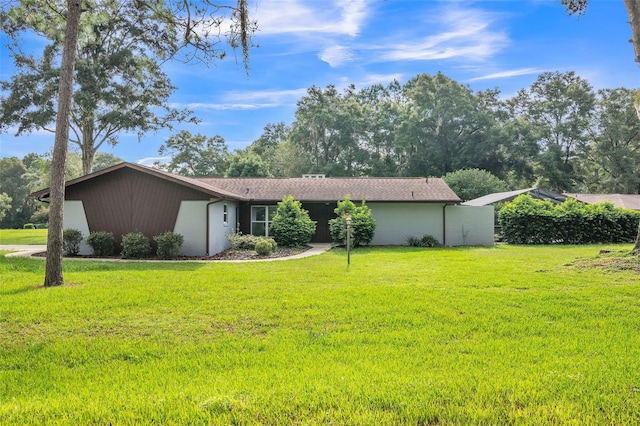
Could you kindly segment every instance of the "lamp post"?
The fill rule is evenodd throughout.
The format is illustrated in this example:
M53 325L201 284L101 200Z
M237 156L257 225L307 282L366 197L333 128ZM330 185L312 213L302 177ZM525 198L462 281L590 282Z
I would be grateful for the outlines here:
M348 265L350 265L350 261L351 235L351 223L352 219L351 215L347 213L346 215L345 213L345 219L347 228L346 231L346 237L347 255Z

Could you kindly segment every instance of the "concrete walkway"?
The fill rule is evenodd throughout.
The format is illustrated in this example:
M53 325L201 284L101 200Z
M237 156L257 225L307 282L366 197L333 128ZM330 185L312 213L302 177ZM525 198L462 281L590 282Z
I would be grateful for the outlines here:
M32 254L39 253L46 251L46 245L0 245L0 250L11 250L15 252L7 254L6 253L6 257L30 257Z
M331 243L312 243L308 245L312 248L302 253L287 257L249 260L189 260L167 261L165 262L227 262L232 263L255 262L261 262L278 261L304 258L320 254L332 248ZM0 250L15 250L15 252L7 254L6 257L30 257L34 254L46 251L46 245L0 245ZM111 261L125 262L129 261L138 262L145 260L131 259L99 259L79 258L76 260L88 260ZM146 260L149 262L164 262L161 260ZM42 259L46 257L36 257Z

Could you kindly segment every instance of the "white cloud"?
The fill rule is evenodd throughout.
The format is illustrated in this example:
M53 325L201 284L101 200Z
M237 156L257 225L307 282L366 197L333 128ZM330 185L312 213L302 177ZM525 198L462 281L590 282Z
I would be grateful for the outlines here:
M338 0L331 2L326 1L306 2L299 0L263 0L258 2L254 15L258 22L259 28L258 35L265 35L298 33L302 36L307 36L314 33L337 34L356 36L359 32L363 23L367 16L367 0Z
M189 103L187 104L180 104L181 107L185 107L191 110L209 111L232 110L251 110L267 108L272 108L280 105L273 103Z
M227 92L223 94L221 102L203 103L198 102L192 103L173 103L169 106L173 108L187 108L192 110L209 111L232 110L252 110L270 108L274 108L291 105L295 105L297 101L307 93L307 88L299 88L301 89L277 90L253 91L247 92Z
M321 60L327 63L332 67L338 67L342 65L347 62L350 62L353 58L353 53L347 48L343 46L336 45L325 48L318 56Z
M166 164L171 162L172 158L171 156L161 156L157 157L145 157L140 159L136 161L136 164L138 164L146 166L152 166L157 162L161 164Z
M472 78L468 80L470 82L486 80L502 79L526 75L539 74L545 71L537 68L520 68L522 69L506 70L489 74L477 77Z
M366 76L357 83L356 86L361 87L368 87L376 84L389 85L393 80L401 81L404 76L402 73L393 73L391 74L370 74Z
M436 34L420 37L413 37L410 41L400 42L394 41L381 46L374 46L373 49L381 51L379 61L422 61L457 58L480 61L490 58L496 54L510 43L508 36L505 32L492 29L491 24L497 19L498 15L477 9L460 10L458 5L453 5L453 9L446 9L437 13L439 19L424 23L424 28L433 28ZM437 33L438 27L442 27ZM405 35L404 39L410 38Z

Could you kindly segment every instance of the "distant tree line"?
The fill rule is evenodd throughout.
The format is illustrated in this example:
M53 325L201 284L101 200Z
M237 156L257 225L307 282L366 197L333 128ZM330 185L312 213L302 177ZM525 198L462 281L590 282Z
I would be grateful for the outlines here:
M547 72L540 75L533 84L510 97L503 97L498 89L476 92L440 73L435 75L421 74L402 85L396 81L357 90L352 85L341 91L332 86L310 88L298 102L293 124L268 123L260 137L244 149L230 152L222 135L208 136L183 131L168 138L160 147L159 153L170 158L170 162L156 166L186 176L273 177L296 177L306 173L323 173L329 176L441 176L464 201L493 192L536 186L560 192L615 193L640 193L640 123L633 102L638 91L624 88L594 90L588 82L574 73ZM26 223L46 220L46 208L28 197L29 192L48 186L50 159L47 155L29 154L22 159L4 158L0 160L0 226L16 228ZM67 179L83 174L82 157L72 152L67 167ZM94 172L121 160L108 154L97 153L93 165Z
M530 86L507 98L497 89L476 92L440 73L434 75L420 74L403 85L395 81L387 85L374 85L357 91L353 85L341 91L332 86L309 88L306 95L298 101L294 123L269 123L261 136L245 149L230 153L222 136L208 137L183 132L168 139L159 150L161 154L171 156L172 161L158 166L177 173L194 176L299 176L303 173L323 173L330 176L447 176L462 170L476 170L468 173L475 179L489 180L488 188L478 188L479 192L495 188L502 190L538 185L557 192L640 193L640 124L633 103L637 91L624 88L594 90L587 80L571 72L545 72ZM452 181L473 180L458 173ZM465 198L476 195L478 191L471 191Z
M48 206L30 197L31 192L48 187L51 167L51 155L31 153L22 158L12 157L0 158L0 228L6 229L11 228L21 228L28 223L47 225L48 220ZM82 158L80 154L74 152L69 154L67 161L66 176L67 181L83 175ZM113 155L104 153L97 153L95 157L94 172L119 163L123 160Z

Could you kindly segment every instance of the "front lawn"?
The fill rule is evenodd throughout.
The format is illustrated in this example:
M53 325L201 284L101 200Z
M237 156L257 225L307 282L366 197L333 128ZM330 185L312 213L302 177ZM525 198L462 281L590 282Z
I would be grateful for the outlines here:
M500 246L493 248L430 249L406 248L363 249L353 250L348 268L344 249L305 259L262 263L132 263L65 260L65 287L42 289L44 260L0 257L0 424L409 424L640 424L640 276L636 271L604 267L590 268L584 259L593 259L604 246ZM606 247L630 250L631 245Z
M0 245L47 245L47 229L0 229Z

